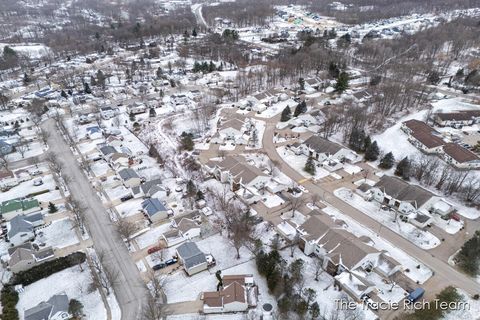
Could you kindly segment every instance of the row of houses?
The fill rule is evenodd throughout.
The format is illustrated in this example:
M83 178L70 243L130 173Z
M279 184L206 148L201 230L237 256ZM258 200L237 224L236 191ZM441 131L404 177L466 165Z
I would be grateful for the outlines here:
M435 130L425 123L414 119L403 122L401 128L408 136L409 142L426 154L435 154L441 156L446 162L459 169L480 169L480 158L473 152L455 143L449 143L444 141L440 133Z
M464 126L470 126L474 124L480 123L480 110L459 110L461 111L447 112L449 113L439 112L434 114L432 118L437 125L443 127L449 127L460 128Z

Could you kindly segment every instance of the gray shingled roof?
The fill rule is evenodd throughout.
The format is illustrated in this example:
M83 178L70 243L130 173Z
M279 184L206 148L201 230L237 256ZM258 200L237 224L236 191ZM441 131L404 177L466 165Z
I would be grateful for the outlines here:
M145 200L142 202L142 207L149 216L152 216L159 212L163 212L167 211L167 210L163 204L159 201L159 199L154 198L150 198Z
M178 254L184 262L185 267L188 269L193 267L207 262L204 253L200 251L196 244L193 242L186 242L178 247L177 250Z
M26 216L19 215L10 220L10 228L7 235L8 235L9 239L19 233L32 232L33 232L34 228L31 222L28 221L23 218Z
M115 153L117 152L116 148L115 148L112 146L107 145L105 146L104 146L100 148L100 152L104 155L108 155L109 154Z
M387 194L395 199L402 201L416 202L417 208L420 207L435 195L432 193L416 185L412 185L400 179L400 178L384 175L375 185L375 187L379 188Z
M139 178L138 174L132 169L130 168L127 168L123 169L118 172L120 176L124 181L134 178Z
M25 310L24 317L25 320L45 320L49 319L54 315L59 312L63 312L68 313L69 301L69 297L65 294L59 294L53 296L46 302L42 302L36 306L30 309Z
M312 136L304 142L304 144L318 153L327 153L332 155L337 153L340 150L344 148L339 144L335 143L316 135L315 135L313 136Z

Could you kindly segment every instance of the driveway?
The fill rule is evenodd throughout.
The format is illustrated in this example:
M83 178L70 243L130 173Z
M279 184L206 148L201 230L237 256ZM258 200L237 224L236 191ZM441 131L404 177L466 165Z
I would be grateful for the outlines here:
M85 212L87 228L93 241L94 248L98 252L102 251L106 254L108 262L111 268L118 271L118 280L113 287L116 297L122 313L122 319L127 320L133 320L141 318L142 303L148 292L145 285L140 276L139 271L131 258L127 249L110 220L105 208L86 177L80 168L77 159L66 144L53 119L49 119L41 125L44 129L50 133L48 141L51 150L64 164L64 173L71 178L69 186L72 195L76 200L81 202L87 209Z

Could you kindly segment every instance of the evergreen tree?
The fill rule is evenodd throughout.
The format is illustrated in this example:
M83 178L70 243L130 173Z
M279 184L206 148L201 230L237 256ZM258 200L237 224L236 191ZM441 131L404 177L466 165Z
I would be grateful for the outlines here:
M364 140L364 145L362 149L362 151L364 151L365 152L370 146L372 142L371 141L371 140L370 136L366 136Z
M373 141L367 149L366 148L365 155L365 160L368 161L375 161L378 159L379 153L379 149L376 141Z
M399 176L406 180L408 180L410 177L410 172L411 166L410 161L407 156L398 163L395 171L395 175Z
M355 151L358 152L362 152L363 148L365 144L365 134L364 130L359 129L355 128L352 128L349 139L349 147Z
M189 151L192 151L194 147L193 137L191 133L182 132L180 141L181 145L181 149Z
M303 113L305 113L307 110L307 106L305 100L301 102L296 106L294 113L295 118L296 117Z
M338 77L335 86L335 90L340 93L344 92L348 87L348 83L349 79L348 74L345 72L341 72Z
M392 152L390 152L386 154L380 161L379 167L383 169L389 169L393 167L395 160L395 159Z
M192 35L193 37L197 37L197 32L195 28L192 30Z
M84 85L84 93L89 94L93 93L92 92L88 83L85 82Z
M161 79L162 78L163 72L162 68L159 66L156 71L156 75L157 79Z
M329 73L331 77L336 78L339 76L340 72L340 70L337 64L333 62L330 62L329 67ZM327 32L326 29L325 32Z
M149 117L150 117L152 118L156 116L156 113L155 108L150 108L149 111Z
M54 213L58 211L58 210L55 204L51 202L49 202L48 207L49 213Z
M318 302L315 301L310 307L310 313L311 317L313 320L317 319L320 315L320 308Z
M287 105L282 112L281 116L281 120L279 121L284 122L285 122L289 120L290 120L291 116L291 111L289 106Z
M306 172L312 175L315 175L316 171L316 167L314 161L312 157L309 157L306 162L304 169Z
M130 114L129 112L129 120L132 122L134 122L136 119L135 115L132 111Z
M80 319L83 315L83 308L84 308L83 304L79 301L75 299L71 299L69 302L69 305L68 312L76 318Z
M68 97L67 93L63 90L61 92L61 96L66 99L68 98Z
M301 77L298 81L300 90L303 90L301 91L305 90L305 79Z
M23 78L23 83L26 85L30 83L31 81L31 80L28 74L25 72Z
M105 82L106 78L104 74L101 70L98 70L96 75L97 79L97 84L103 88L104 86L105 88Z
M216 66L215 65L211 60L208 67L208 72L212 72L216 70Z

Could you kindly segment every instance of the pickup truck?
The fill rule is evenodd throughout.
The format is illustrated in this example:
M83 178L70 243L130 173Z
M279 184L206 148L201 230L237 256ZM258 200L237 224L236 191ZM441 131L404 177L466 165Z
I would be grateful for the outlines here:
M416 289L409 293L408 297L407 295L407 300L411 303L415 302L416 301L422 297L424 295L425 291L423 288L416 288Z

